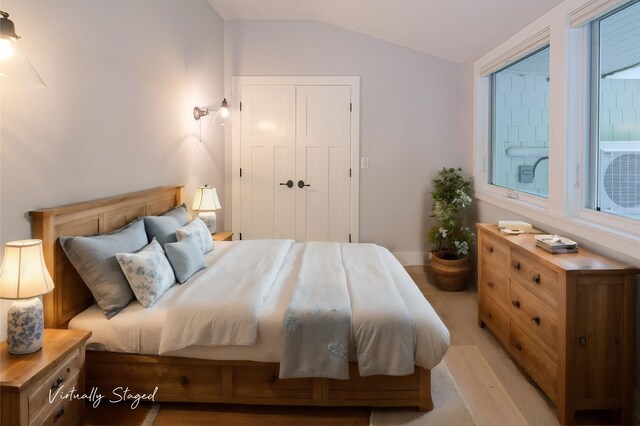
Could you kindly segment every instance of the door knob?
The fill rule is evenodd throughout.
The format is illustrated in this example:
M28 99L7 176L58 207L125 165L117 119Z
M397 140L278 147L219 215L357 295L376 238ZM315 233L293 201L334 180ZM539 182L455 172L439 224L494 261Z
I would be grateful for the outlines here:
M303 180L299 180L297 184L300 189L301 187L301 189L306 186L307 187L311 186L309 184L305 184Z
M294 184L292 180L289 180L285 183L279 183L279 185L286 186L289 188L292 188Z

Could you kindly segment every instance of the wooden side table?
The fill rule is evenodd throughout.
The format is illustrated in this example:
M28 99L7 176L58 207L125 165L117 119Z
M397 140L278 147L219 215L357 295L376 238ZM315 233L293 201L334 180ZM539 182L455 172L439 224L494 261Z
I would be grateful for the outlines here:
M214 234L212 234L214 241L232 241L232 240L234 233L232 232L228 232L224 231L222 232L218 232Z
M91 331L71 330L45 329L42 349L27 355L17 355L8 353L6 341L0 345L0 425L11 425L70 424L77 425L84 424L84 400L69 398L70 393L75 386L75 396L84 394L85 350L86 341L91 335Z

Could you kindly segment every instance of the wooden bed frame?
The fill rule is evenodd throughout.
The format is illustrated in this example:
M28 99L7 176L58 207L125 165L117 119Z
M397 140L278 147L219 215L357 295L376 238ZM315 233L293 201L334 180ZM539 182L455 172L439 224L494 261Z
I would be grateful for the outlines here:
M152 393L157 385L156 401L231 403L244 404L331 406L409 406L424 411L432 409L430 370L416 366L415 373L407 376L379 376L359 377L357 363L350 363L350 380L316 378L278 379L279 364L242 361L220 361L175 357L93 351L87 351L86 388L97 387L101 393L110 395L113 388L128 386L132 393ZM59 236L88 235L113 231L140 216L161 214L182 203L182 186L167 186L108 198L30 212L33 222L33 237L43 240L44 257L55 284L54 291L44 296L45 328L66 328L72 318L94 303L90 292L67 258L58 241Z

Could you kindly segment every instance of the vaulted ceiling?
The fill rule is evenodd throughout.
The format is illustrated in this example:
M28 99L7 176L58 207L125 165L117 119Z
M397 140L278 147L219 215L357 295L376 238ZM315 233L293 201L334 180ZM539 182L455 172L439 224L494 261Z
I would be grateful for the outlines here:
M560 3L563 0L207 0L225 20L316 20L455 62L460 63L472 58L481 50L501 41Z

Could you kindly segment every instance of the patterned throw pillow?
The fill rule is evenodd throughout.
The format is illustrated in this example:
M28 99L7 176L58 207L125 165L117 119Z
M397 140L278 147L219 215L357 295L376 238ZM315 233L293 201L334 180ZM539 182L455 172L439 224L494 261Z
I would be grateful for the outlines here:
M180 241L186 238L190 235L194 235L196 238L203 254L207 253L214 249L213 239L209 230L204 222L200 218L196 218L185 226L176 230L177 241Z
M160 297L165 292L175 283L175 276L172 267L167 259L161 246L154 237L152 242L137 253L120 253L115 255L125 276L137 300L146 308L152 306Z

